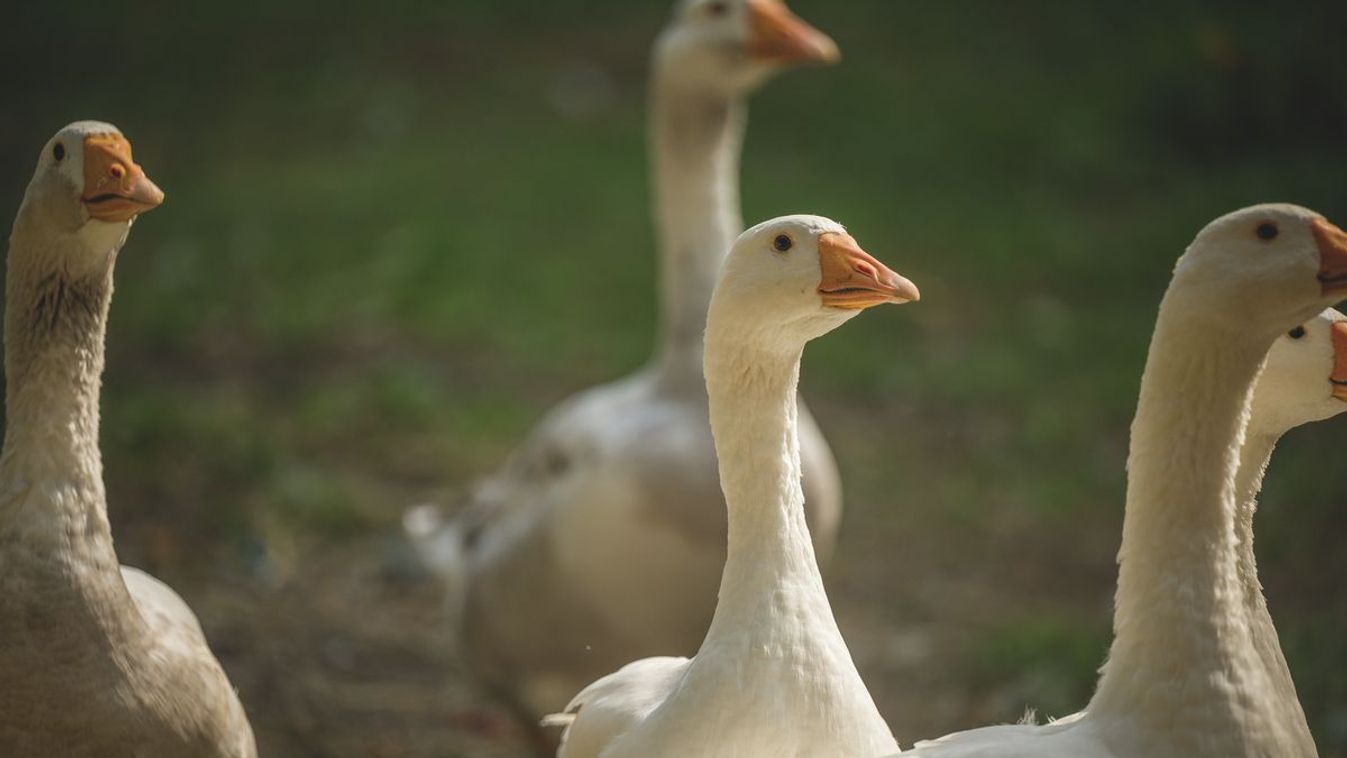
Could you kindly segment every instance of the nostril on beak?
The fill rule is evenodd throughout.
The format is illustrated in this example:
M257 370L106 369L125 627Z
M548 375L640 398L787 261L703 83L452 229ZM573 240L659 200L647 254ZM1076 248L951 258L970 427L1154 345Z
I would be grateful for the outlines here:
M857 261L854 266L855 271L863 277L872 281L878 281L878 272L873 266L866 262L862 261Z

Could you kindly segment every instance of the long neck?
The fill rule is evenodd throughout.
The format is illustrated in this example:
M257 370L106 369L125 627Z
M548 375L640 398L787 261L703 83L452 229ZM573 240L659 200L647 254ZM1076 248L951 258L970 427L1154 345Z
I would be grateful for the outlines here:
M1255 648L1272 687L1273 699L1284 706L1283 719L1287 728L1301 744L1313 748L1313 740L1298 697L1290 670L1280 645L1279 638L1259 580L1254 544L1253 524L1264 476L1281 434L1259 431L1261 424L1250 423L1250 432L1242 449L1239 473L1236 481L1237 507L1235 524L1238 553L1238 572L1244 591L1244 604Z
M1128 464L1129 480L1114 623L1115 639L1090 711L1104 722L1119 716L1129 740L1144 740L1159 750L1212 749L1203 739L1219 739L1222 749L1284 743L1285 729L1265 699L1269 678L1251 639L1236 533L1236 480L1253 386L1272 339L1235 332L1213 335L1210 320L1197 329L1168 297L1161 310L1143 378Z
M1266 605L1258 575L1254 545L1253 522L1265 473L1280 435L1255 431L1256 425L1251 423L1245 443L1241 450L1240 465L1235 487L1236 499L1235 533L1238 552L1238 573L1245 592L1246 605L1251 609L1261 609L1263 616L1267 614Z
M722 260L742 228L738 181L739 161L745 121L743 103L725 96L681 86L669 80L657 62L652 92L651 123L655 208L660 246L660 286L661 308L656 365L701 391L702 338L708 306Z
M745 629L764 629L763 618L783 615L821 622L835 629L805 519L798 434L796 393L800 362L800 351L780 353L708 336L706 373L711 423L728 511L728 552L716 612L707 640L708 645L720 634L739 634Z
M94 258L95 264L73 270L66 262L90 260L76 248L87 242L72 234L37 234L21 212L12 236L8 259L5 316L6 429L0 463L0 533L37 554L86 557L99 564L116 563L107 519L98 442L100 379L104 363L104 342L116 247Z
M714 618L684 682L685 691L734 701L735 711L784 720L767 727L797 729L795 748L776 752L803 755L886 755L896 750L896 743L857 671L828 602L804 515L796 395L800 364L800 348L774 351L760 347L771 339L727 339L713 310L707 332L706 377L711 423L728 512L728 552Z

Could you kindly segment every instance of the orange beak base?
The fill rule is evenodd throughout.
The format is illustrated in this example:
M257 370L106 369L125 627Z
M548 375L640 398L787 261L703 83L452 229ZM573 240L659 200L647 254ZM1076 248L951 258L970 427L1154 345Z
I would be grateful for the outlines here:
M763 61L785 64L798 63L834 63L840 59L838 47L832 39L802 20L788 9L782 0L747 0L750 25L750 38L749 51L753 58Z
M87 136L84 141L84 191L81 199L93 219L110 222L125 222L139 214L158 206L163 202L164 194L133 161L129 142L121 134L101 134Z
M1333 387L1333 396L1340 400L1347 401L1347 321L1338 321L1333 324L1332 338L1335 356L1334 369L1331 379Z
M1323 288L1323 294L1327 296L1338 295L1347 295L1347 232L1323 219L1317 219L1312 222L1312 228L1320 252L1321 268L1318 276Z
M818 237L818 251L822 276L818 291L825 306L853 310L859 310L886 303L902 304L919 300L920 294L915 284L890 269L860 248L855 239L845 233L827 232Z

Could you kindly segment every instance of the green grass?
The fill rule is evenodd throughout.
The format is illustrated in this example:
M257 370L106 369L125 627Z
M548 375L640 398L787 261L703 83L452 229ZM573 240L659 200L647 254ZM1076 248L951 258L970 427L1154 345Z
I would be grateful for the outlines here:
M664 2L479 0L323 4L307 1L263 4L24 4L0 32L0 59L13 74L0 115L0 208L16 208L39 144L62 123L91 116L119 123L169 201L139 221L119 265L103 425L109 487L124 554L147 556L136 530L166 524L234 560L279 533L335 540L390 527L408 500L464 485L499 462L540 413L571 392L639 366L653 333L653 263L644 160L644 73L648 42L668 11ZM822 408L851 410L821 417L849 476L848 538L1005 542L1033 535L1030 554L995 554L1053 571L1057 545L1102 577L1064 613L1044 619L985 619L963 651L970 683L1017 692L1049 713L1082 701L1098 659L1121 506L1126 431L1155 308L1174 259L1205 221L1245 203L1287 199L1347 219L1347 62L1338 39L1347 11L1323 3L1290 11L1251 2L1142 4L799 0L796 10L836 36L847 58L837 69L791 73L755 98L743 171L746 220L805 210L842 219L868 249L922 285L921 305L870 314L809 349L805 391ZM1340 422L1298 432L1278 453L1258 529L1266 582L1300 689L1325 755L1347 755L1347 694L1342 685L1346 599L1340 587L1347 467L1332 464L1347 434ZM578 68L604 72L611 95L577 117L553 105L558 75ZM878 548L842 558L843 575L884 559ZM958 556L960 543L939 542L915 549Z
M1031 707L1044 716L1062 716L1079 710L1093 692L1095 673L1107 651L1110 638L1107 627L1087 618L1070 618L1037 615L1032 617L1001 622L972 644L965 677L975 687L1002 688L1009 707Z

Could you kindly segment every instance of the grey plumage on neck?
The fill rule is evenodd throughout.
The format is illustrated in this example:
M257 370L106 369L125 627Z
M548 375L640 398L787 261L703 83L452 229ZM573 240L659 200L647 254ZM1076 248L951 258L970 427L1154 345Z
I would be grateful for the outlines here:
M134 217L163 197L130 160L129 145L113 126L82 121L59 132L45 148L11 234L7 263L6 334L7 424L0 464L0 682L0 754L113 758L180 755L256 758L256 746L243 708L186 604L170 589L144 573L118 566L107 514L98 441L100 386L114 263Z

